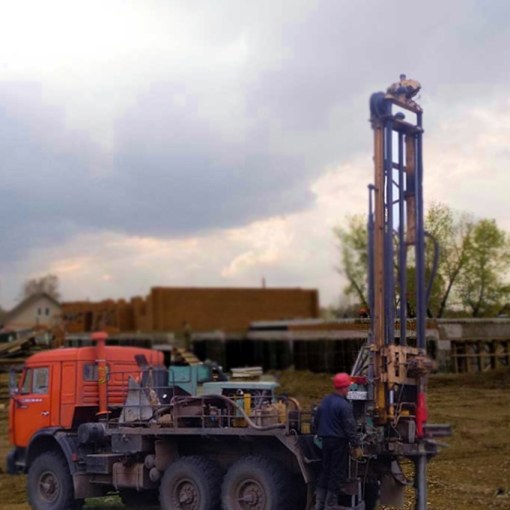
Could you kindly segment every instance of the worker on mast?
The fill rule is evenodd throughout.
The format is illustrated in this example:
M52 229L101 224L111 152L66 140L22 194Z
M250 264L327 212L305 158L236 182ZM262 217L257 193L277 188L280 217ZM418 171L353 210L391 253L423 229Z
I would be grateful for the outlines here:
M317 410L314 421L316 433L322 441L322 466L316 489L316 503L315 510L334 510L338 504L338 497L342 483L347 481L349 476L349 444L353 449L355 459L360 459L363 455L351 404L346 399L351 383L350 376L346 373L337 373L332 379L334 391L323 398Z

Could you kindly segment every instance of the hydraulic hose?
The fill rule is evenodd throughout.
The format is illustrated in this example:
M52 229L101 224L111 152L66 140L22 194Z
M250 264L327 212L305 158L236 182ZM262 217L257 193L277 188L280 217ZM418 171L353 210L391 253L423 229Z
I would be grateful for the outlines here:
M235 408L246 421L248 425L252 428L256 430L263 431L279 429L285 428L285 423L281 423L269 425L261 426L263 425L257 425L246 413L243 408L238 405L229 398L222 395L202 395L198 397L173 397L171 404L175 405L179 403L179 401L194 400L222 400L230 406ZM162 409L158 414L161 414Z
M426 291L425 302L428 306L432 289L433 282L437 273L438 268L440 251L439 244L435 238L430 232L425 231L424 233L426 237L430 239L433 243L434 247L434 252L432 269Z

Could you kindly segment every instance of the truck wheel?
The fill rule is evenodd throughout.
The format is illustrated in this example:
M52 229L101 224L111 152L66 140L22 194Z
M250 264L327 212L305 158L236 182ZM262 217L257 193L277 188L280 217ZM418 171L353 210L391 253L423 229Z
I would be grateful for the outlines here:
M286 469L277 462L269 458L261 456L250 456L242 459L233 464L225 477L222 487L222 502L224 510L292 510L296 508L292 496L290 475Z
M135 489L119 489L119 495L124 506L131 508L145 508L148 506L159 506L159 495L157 490L152 490L138 491Z
M162 478L160 488L160 498L161 508L165 510L218 510L220 499L220 490L222 473L220 467L213 461L207 458L198 456L183 457L168 466Z
M73 509L80 506L83 501L74 499L74 488L72 479L67 462L61 454L55 451L50 451L44 453L37 457L31 465L28 472L28 481L27 486L29 503L34 510L62 510Z

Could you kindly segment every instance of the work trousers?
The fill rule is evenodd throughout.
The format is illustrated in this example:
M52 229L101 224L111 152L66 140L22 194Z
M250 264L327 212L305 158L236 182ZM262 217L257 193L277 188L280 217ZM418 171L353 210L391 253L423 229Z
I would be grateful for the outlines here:
M317 483L317 487L323 488L338 495L340 489L340 484L348 479L349 453L349 443L347 439L334 437L322 437L322 466L319 478Z

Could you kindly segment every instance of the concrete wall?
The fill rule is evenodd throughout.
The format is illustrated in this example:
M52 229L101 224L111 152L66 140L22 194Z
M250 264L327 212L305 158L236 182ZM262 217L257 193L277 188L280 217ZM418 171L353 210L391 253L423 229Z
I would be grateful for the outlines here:
M260 364L266 369L283 369L293 366L298 369L320 372L350 371L358 350L368 338L370 321L365 319L347 319L334 321L311 320L303 321L285 321L254 323L246 335L217 334L213 335L193 335L193 343L197 354L203 359L209 358L217 360L229 368L249 364ZM437 370L443 372L478 372L510 366L510 319L471 319L449 320L428 320L426 332L427 346L430 355L435 359ZM408 321L408 341L412 345L414 340L415 322Z

